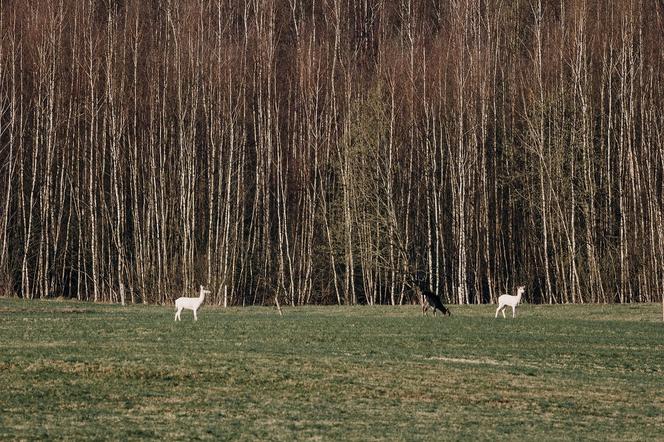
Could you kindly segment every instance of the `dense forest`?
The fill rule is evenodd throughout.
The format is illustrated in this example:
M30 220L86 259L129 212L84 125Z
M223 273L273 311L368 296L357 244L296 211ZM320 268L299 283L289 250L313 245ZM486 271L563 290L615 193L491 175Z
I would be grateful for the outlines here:
M36 298L59 296L104 302L165 303L208 284L216 304L407 303L416 301L407 284L414 275L453 303L488 303L518 285L527 285L526 300L539 303L660 301L664 286L664 2L643 0L149 0L0 0L0 295Z

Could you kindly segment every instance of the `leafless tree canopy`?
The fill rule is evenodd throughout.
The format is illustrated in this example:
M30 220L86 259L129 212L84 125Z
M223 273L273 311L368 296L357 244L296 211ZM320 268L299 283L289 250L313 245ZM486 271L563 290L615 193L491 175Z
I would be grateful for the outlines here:
M166 303L204 283L212 289L210 302L221 304L396 303L413 302L406 280L416 268L447 303L489 303L518 284L526 284L531 303L657 301L664 292L664 3L646 0L266 0L172 1L118 0L0 0L0 293L28 298L58 296L109 302Z

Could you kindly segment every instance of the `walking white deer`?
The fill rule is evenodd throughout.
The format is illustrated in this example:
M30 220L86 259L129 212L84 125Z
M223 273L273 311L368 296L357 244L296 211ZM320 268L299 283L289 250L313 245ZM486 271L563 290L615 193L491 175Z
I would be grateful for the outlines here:
M503 317L505 318L505 314L504 309L508 306L512 307L513 314L513 318L515 318L515 313L517 305L520 303L523 294L525 290L525 286L519 286L517 289L517 296L509 295L505 294L500 296L498 300L499 301L499 305L496 311L495 317L497 318L499 312L502 312Z
M194 320L197 320L197 310L203 302L206 294L210 294L210 291L205 289L201 284L200 289L200 293L199 297L181 297L175 300L175 304L177 311L175 315L175 321L181 320L180 315L182 310L187 309L192 310L194 315Z

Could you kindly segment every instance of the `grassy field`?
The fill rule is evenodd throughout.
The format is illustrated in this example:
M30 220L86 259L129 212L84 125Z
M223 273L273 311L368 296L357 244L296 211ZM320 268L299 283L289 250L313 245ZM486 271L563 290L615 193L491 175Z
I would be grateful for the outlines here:
M59 301L0 300L0 439L79 439L348 440L494 440L498 439L585 440L664 440L664 326L661 322L661 305L521 306L517 319L493 319L495 306L454 307L452 318L422 317L417 306L393 307L319 307L285 308L281 318L273 308L217 308L203 305L195 324L190 311L183 312L183 321L175 324L173 307L100 305Z

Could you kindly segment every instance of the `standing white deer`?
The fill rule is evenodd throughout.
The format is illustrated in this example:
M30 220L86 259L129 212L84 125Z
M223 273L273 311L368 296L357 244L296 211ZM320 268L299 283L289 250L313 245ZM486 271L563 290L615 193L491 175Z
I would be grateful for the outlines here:
M210 294L210 291L205 289L201 284L200 289L200 293L199 297L181 297L175 300L175 304L177 311L175 315L175 321L181 320L180 316L182 309L188 309L193 311L194 316L194 320L197 320L197 310L203 302L206 294Z
M519 286L517 289L517 296L509 295L505 294L500 296L498 300L499 301L499 305L496 311L495 317L497 318L499 312L502 312L503 317L505 317L504 309L508 306L512 307L513 314L513 318L515 318L515 313L517 305L520 303L523 294L525 290L525 286Z

